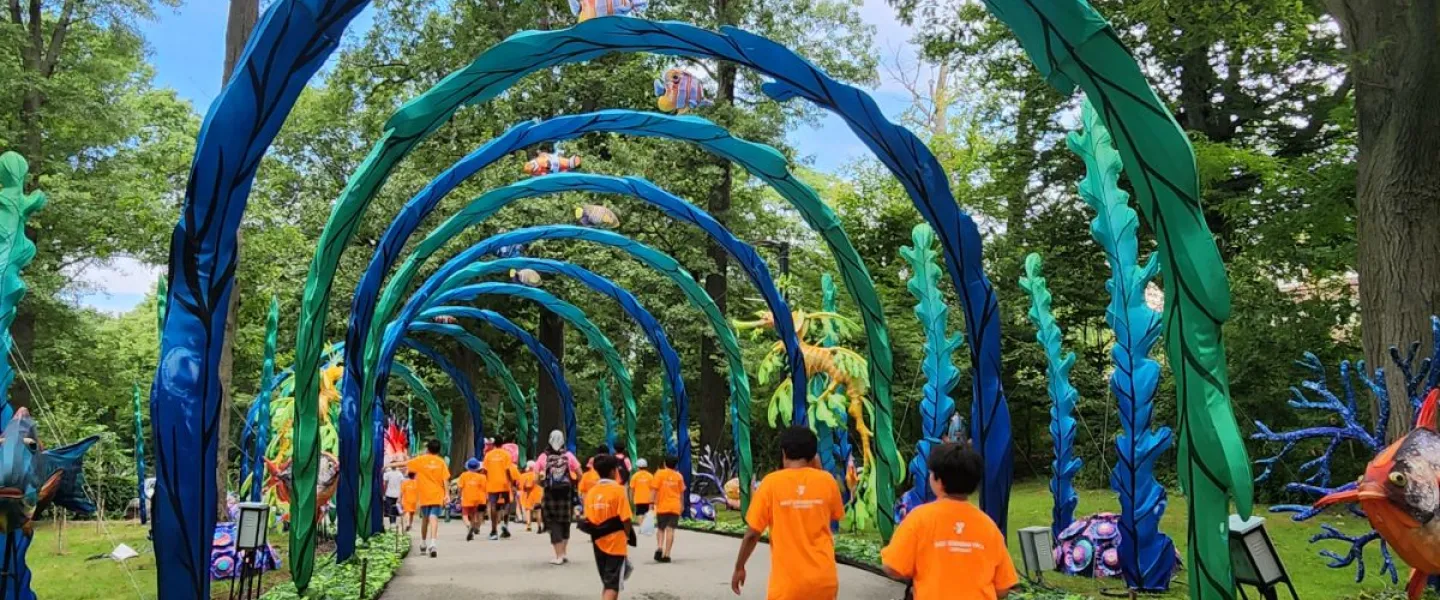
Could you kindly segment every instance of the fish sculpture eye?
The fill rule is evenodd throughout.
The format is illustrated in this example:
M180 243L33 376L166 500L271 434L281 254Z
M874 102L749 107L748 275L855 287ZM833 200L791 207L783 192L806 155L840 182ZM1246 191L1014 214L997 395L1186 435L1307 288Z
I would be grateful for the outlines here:
M1403 488L1407 487L1408 479L1404 473L1391 473L1389 477L1389 482L1396 487Z

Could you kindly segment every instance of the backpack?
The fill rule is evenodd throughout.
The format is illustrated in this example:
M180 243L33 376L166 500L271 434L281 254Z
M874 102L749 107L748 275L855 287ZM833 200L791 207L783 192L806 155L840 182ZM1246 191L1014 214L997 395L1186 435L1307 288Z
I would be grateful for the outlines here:
M567 487L571 485L569 461L563 453L546 452L542 484L546 488L561 487Z

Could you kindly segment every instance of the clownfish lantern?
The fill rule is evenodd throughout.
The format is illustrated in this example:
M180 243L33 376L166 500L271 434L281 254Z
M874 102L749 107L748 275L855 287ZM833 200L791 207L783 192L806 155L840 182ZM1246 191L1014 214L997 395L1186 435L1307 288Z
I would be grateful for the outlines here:
M569 5L573 15L577 16L577 22L583 22L596 17L615 16L626 16L635 11L645 8L648 4L647 0L569 0Z
M610 209L601 205L587 204L576 207L575 216L580 225L590 227L595 227L611 229L618 227L620 223L617 215Z
M524 173L533 176L538 176L562 172L568 172L579 168L581 163L580 157L563 157L559 153L553 154L542 151L533 159L526 162L524 166Z

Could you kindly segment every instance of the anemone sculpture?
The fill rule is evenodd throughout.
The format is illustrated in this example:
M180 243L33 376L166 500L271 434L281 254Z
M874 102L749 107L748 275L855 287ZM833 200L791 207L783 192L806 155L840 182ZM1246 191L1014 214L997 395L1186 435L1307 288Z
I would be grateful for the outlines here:
M1025 276L1021 278L1020 285L1031 298L1031 308L1026 314L1037 329L1036 338L1044 350L1047 358L1047 392L1051 399L1050 430L1054 455L1050 488L1053 500L1052 513L1052 532L1056 540L1073 521L1078 499L1073 480L1083 463L1075 454L1075 439L1077 426L1074 414L1079 397L1068 378L1075 361L1075 354L1062 350L1063 334L1051 310L1051 294L1042 273L1043 263L1039 254L1031 253L1025 259Z
M1122 432L1116 440L1118 460L1109 481L1121 500L1119 566L1128 588L1155 592L1167 590L1176 567L1174 543L1159 528L1167 503L1167 491L1154 477L1154 466L1173 444L1170 427L1154 427L1154 398L1161 375L1160 364L1149 356L1162 331L1161 314L1146 304L1145 290L1160 269L1155 253L1143 265L1139 262L1138 215L1129 205L1129 195L1117 186L1123 165L1108 130L1089 100L1082 108L1083 131L1068 134L1067 144L1085 163L1086 175L1078 186L1081 197L1097 213L1091 224L1092 237L1104 249L1111 274L1106 286L1111 296L1105 319L1117 338L1110 351L1114 368L1108 382L1117 402ZM1073 419L1069 433L1073 442Z
M1385 449L1392 402L1399 396L1416 408L1414 413L1419 420L1421 400L1440 386L1440 336L1440 318L1432 317L1432 339L1429 358L1416 360L1421 343L1413 342L1405 356L1394 346L1390 351L1392 361L1406 381L1404 390L1389 390L1383 368L1369 370L1363 360L1356 362L1342 361L1338 367L1339 389L1334 389L1324 364L1313 354L1307 352L1297 365L1308 372L1308 377L1291 390L1289 405L1297 410L1331 415L1325 424L1278 432L1258 420L1251 438L1281 445L1276 454L1255 461L1264 468L1255 481L1267 481L1293 452L1301 451L1311 458L1294 469L1300 480L1288 482L1283 489L1316 501L1357 491L1357 481L1348 475L1340 475L1338 485L1331 465L1336 451L1358 446L1371 455L1378 455ZM1330 568L1355 567L1355 582L1363 581L1367 573L1364 548L1378 541L1381 559L1379 574L1398 584L1399 576L1389 542L1375 529L1353 536L1327 524L1320 524L1320 532L1311 537L1311 543L1326 541L1342 542L1348 547L1341 553L1326 548L1320 551ZM1270 507L1270 512L1291 514L1291 519L1298 522L1313 519L1337 503L1327 502L1323 504L1281 504ZM1357 387L1365 390L1376 410L1374 426L1367 426L1363 421L1371 413L1358 400ZM1354 501L1343 503L1346 510L1355 516L1369 517ZM1317 454L1311 441L1324 442Z
M941 442L952 417L956 414L956 405L950 395L961 374L950 358L963 344L963 336L947 334L949 309L938 286L941 274L936 251L934 231L926 224L918 224L912 230L912 246L902 247L900 253L910 267L911 277L907 283L907 290L918 300L913 310L925 334L925 353L922 369L926 379L920 406L922 438L917 442L916 454L908 465L913 487L905 493L897 510L906 512L935 499L929 484L927 460L933 447ZM897 522L904 515L897 515Z

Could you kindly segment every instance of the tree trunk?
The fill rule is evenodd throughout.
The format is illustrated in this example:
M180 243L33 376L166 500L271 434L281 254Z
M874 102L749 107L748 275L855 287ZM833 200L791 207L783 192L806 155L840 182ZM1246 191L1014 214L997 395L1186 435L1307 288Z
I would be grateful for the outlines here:
M566 431L560 398L557 390L543 369L537 369L537 402L540 424L540 437L543 445L548 438L549 432L553 430ZM563 365L565 347L563 319L548 310L540 312L539 341L554 354ZM573 440L578 447L579 440Z
M1357 166L1358 270L1365 356L1372 366L1387 365L1387 383L1393 400L1388 434L1392 440L1411 430L1413 415L1403 392L1405 383L1399 370L1389 366L1389 346L1407 347L1413 341L1430 341L1429 317L1440 310L1440 242L1436 227L1440 219L1440 100L1440 0L1328 0L1331 11L1341 25L1355 87L1355 103L1359 137Z
M447 451L450 458L450 469L452 477L457 476L465 470L464 466L469 458L478 455L473 446L474 429L468 413L468 409L464 410L451 410L452 439L451 446Z
M230 434L232 414L233 351L241 287L238 276L229 300L226 324L219 365L220 399L219 407L220 415L218 426L216 475L217 495L217 519L228 520L227 500L228 474L231 444ZM258 20L259 12L258 0L231 0L227 23L222 86L227 83ZM243 245L241 232L237 232L236 249L236 261L240 260L240 249Z
M721 370L721 351L716 341L710 336L701 336L700 385L696 392L696 413L700 428L700 448L723 449L729 392L726 376ZM728 295L728 270L729 256L725 248L712 238L706 237L706 253L711 262L711 268L705 276L704 285L707 294L713 299L722 315L727 315ZM733 166L729 160L718 159L717 163L721 169L721 176L712 189L708 201L707 210L722 226L729 227L728 214L732 204ZM732 63L720 63L717 72L718 88L716 102L721 111L719 121L722 126L732 125L723 111L732 108L735 91L737 70ZM729 24L726 14L727 1L721 0L718 4L722 24ZM676 427L688 427L689 423L676 423Z

